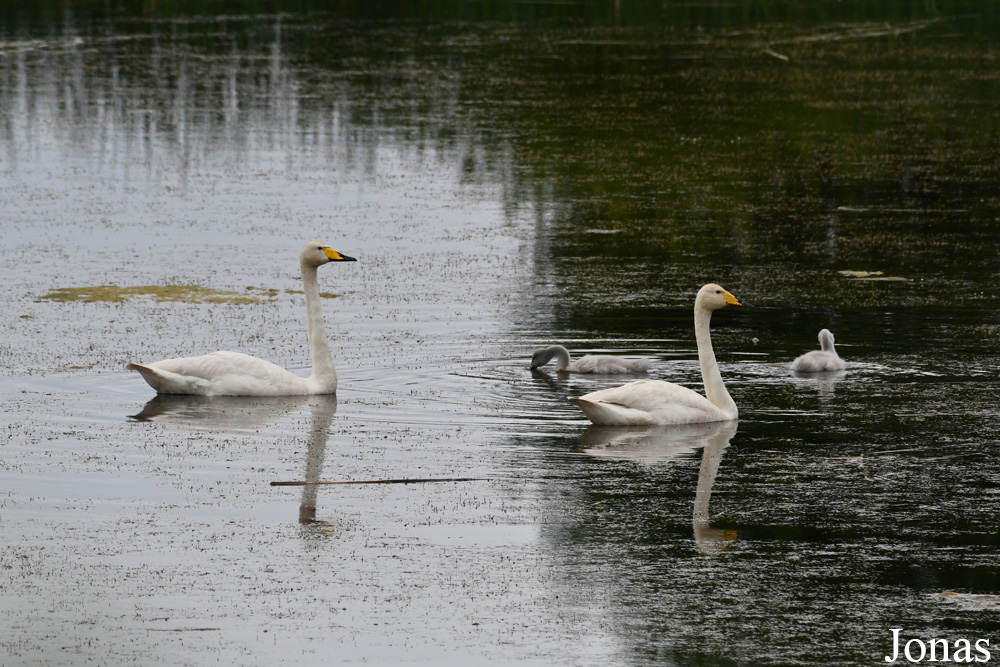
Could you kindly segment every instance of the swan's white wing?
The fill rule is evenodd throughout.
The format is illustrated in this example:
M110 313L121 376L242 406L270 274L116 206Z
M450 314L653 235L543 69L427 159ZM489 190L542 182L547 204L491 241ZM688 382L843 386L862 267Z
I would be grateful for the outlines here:
M713 404L700 394L680 385L654 380L640 380L619 387L597 391L578 398L571 398L587 415L593 423L600 425L619 425L624 426L662 424L685 424L721 421L735 418Z
M201 356L169 359L144 365L130 363L128 367L141 373L148 383L159 393L208 395L213 396L272 396L306 394L311 393L308 381L270 362L237 352L221 351Z

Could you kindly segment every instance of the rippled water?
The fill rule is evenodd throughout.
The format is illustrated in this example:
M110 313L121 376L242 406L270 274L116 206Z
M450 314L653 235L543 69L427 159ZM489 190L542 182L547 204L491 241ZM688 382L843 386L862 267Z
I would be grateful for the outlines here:
M0 10L0 277L8 297L0 302L0 526L0 663L21 664L452 664L885 664L894 627L906 637L987 638L998 645L997 328L994 301L997 256L996 17L988 5L972 3L898 13L774 3L779 12L705 5L611 12L589 5L517 5L422 14L398 6L393 21L347 5L335 13L290 7L221 15L213 8L178 16L170 9L108 14L88 5L53 11ZM625 430L592 428L567 399L623 380L528 370L531 349L558 341L574 351L652 357L652 376L701 389L690 315L694 292L716 279L755 308L716 312L712 331L724 378L742 413L739 422L686 428ZM323 305L340 381L339 396L266 400L159 397L123 364L235 348L304 373L309 365L296 253L314 237L359 260L320 268ZM133 298L109 303L46 299L60 287L191 285L264 297L244 305ZM825 377L794 376L786 364L831 328L849 369ZM353 481L469 477L461 482L283 487L272 481Z

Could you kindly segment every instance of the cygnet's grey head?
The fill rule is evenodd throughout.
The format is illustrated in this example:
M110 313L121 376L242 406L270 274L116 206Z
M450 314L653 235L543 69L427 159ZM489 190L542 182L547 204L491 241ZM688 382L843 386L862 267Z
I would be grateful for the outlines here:
M553 353L550 348L539 348L534 351L532 356L530 369L534 370L546 364L551 360Z
M568 351L562 345L553 345L543 348L539 348L534 351L531 363L531 370L534 370L549 363L553 358L557 358L557 371L565 369L568 366L570 359Z

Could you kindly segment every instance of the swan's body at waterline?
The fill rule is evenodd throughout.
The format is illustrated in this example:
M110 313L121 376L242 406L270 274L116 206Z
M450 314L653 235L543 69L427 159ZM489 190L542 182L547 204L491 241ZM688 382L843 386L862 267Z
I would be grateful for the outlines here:
M645 358L631 359L626 359L610 355L586 355L575 361L571 361L569 353L566 348L560 345L554 345L538 349L534 351L531 363L531 370L537 369L547 364L554 358L556 362L556 372L603 374L644 373L649 370L650 360Z
M309 377L301 377L267 361L238 352L220 351L201 356L169 359L149 364L129 363L127 367L140 373L150 386L161 394L183 394L213 396L281 396L335 394L337 389L337 379L324 326L318 286L317 270L320 265L335 261L356 261L320 243L314 241L306 244L300 256L300 261L308 318L308 333L312 363L312 370Z
M706 394L702 395L688 388L672 383L653 380L640 380L619 387L597 391L578 398L569 399L578 405L596 425L623 426L690 424L738 419L738 409L723 383L711 344L710 323L712 311L731 305L742 306L746 304L716 284L708 284L699 289L694 308L695 330L700 363Z
M834 345L834 335L827 329L822 329L818 334L821 350L814 350L801 355L792 362L791 369L796 372L806 373L835 371L844 370L846 363L839 357Z

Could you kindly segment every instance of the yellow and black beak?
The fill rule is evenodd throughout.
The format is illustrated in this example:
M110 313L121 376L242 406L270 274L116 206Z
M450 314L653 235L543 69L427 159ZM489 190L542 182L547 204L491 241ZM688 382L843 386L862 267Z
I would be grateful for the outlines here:
M728 305L731 305L747 307L753 307L752 305L739 299L739 298L729 292L724 290L723 295L725 300Z
M327 257L331 261L356 261L355 258L344 255L333 249L328 247L323 247L322 250Z

